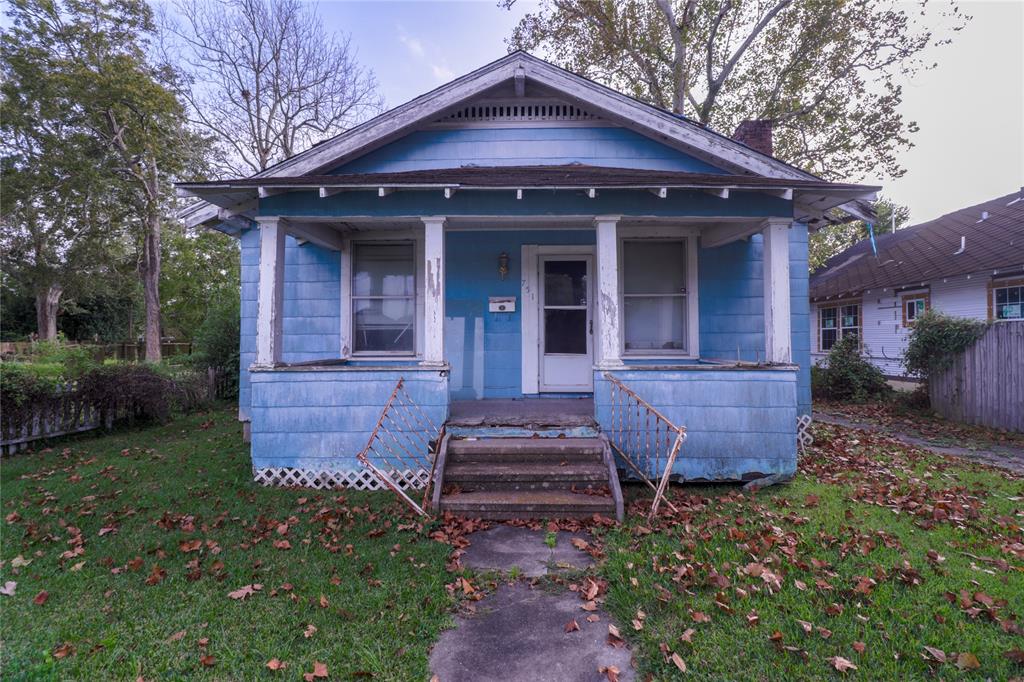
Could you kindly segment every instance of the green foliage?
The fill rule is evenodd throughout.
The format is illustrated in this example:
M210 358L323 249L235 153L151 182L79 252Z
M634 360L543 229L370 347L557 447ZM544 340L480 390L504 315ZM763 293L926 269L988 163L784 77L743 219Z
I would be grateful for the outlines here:
M79 379L78 391L85 400L99 408L103 412L111 412L123 405L132 405L130 417L157 422L167 422L177 406L181 406L184 395L183 389L165 373L147 364L107 365L94 369Z
M768 119L775 122L775 152L780 159L830 179L903 174L898 154L910 146L909 136L917 130L916 123L904 120L900 111L903 81L917 72L934 66L923 58L924 48L947 41L927 28L938 24L951 33L960 30L968 18L952 3L945 12L904 10L884 0L795 2L643 0L543 0L522 18L507 42L509 47L539 52L560 65L660 107L690 116L700 123L729 135L743 119ZM516 0L502 0L509 7Z
M211 368L225 373L230 379L231 383L237 390L240 362L240 305L238 292L236 288L232 293L212 303L208 309L207 315L195 336L193 358L194 363L201 368Z
M5 424L18 423L37 405L46 403L54 397L58 384L56 378L47 376L37 371L30 365L8 361L0 362L0 408Z
M175 224L167 224L164 229L163 252L164 266L161 273L162 320L165 334L180 339L196 339L199 329L215 307L233 297L237 306L240 259L238 240L216 231L203 228L189 230Z
M827 357L825 366L812 370L812 391L816 397L833 400L860 402L864 402L870 399L888 396L891 390L880 370L861 356L859 341L856 337L846 336L834 344Z
M101 361L97 356L96 349L85 346L68 344L61 337L54 341L44 341L33 344L32 351L26 358L33 364L55 366L62 368L61 377L66 380L74 380L98 366Z
M928 310L914 321L910 333L907 348L904 354L903 363L909 374L925 379L932 373L942 371L950 365L955 356L962 352L985 333L989 324L977 320L949 316L933 310Z

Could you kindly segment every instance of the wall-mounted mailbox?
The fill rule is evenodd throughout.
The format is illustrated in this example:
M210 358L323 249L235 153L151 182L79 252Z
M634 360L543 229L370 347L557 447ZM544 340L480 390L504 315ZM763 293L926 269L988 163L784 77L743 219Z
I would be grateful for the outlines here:
M516 302L516 297L512 296L506 297L489 297L489 312L502 313L515 312Z

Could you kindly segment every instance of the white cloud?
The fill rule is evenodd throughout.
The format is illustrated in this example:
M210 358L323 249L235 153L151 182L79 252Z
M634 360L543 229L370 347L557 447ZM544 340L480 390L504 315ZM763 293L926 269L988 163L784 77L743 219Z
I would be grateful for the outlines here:
M420 58L425 57L425 49L422 42L419 39L409 35L402 26L398 26L398 36L399 40L413 56Z
M440 82L447 82L454 79L456 75L451 69L446 66L438 64L431 64L431 69L435 79Z

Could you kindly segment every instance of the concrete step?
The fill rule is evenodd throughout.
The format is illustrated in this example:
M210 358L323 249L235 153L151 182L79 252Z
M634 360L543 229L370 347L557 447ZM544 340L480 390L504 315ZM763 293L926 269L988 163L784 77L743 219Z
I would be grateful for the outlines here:
M518 463L525 464L529 462L593 462L598 463L603 461L603 442L597 438L483 438L475 440L455 439L449 441L447 458L450 464L475 463Z
M523 518L545 518L588 517L598 514L614 518L616 513L616 506L613 497L589 495L560 490L538 491L479 491L442 494L440 501L441 510L475 518L498 519Z

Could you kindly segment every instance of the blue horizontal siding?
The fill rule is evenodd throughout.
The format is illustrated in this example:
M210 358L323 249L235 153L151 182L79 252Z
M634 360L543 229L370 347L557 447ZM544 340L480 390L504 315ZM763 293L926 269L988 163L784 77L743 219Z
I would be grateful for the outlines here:
M438 427L446 420L448 405L448 379L440 372L405 367L385 370L309 371L261 371L252 373L252 458L254 467L289 467L322 470L346 470L360 467L355 457L366 445L384 406L399 379L405 377L404 388L425 416Z
M796 465L797 371L763 369L680 370L617 369L613 374L672 421L687 428L687 439L673 469L674 474L687 479L723 480L742 480L756 474L793 473ZM614 424L611 385L602 372L595 372L595 411L598 422L607 430Z
M457 168L471 163L483 166L586 164L596 166L650 169L707 173L725 173L721 169L625 128L603 126L587 127L560 127L471 128L417 131L334 169L331 173L394 172L443 168Z

